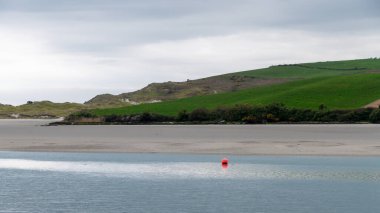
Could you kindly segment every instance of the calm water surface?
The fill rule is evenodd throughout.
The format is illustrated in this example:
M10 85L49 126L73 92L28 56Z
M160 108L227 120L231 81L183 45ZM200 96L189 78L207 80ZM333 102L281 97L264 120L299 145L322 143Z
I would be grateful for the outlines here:
M228 169L222 169L220 163L221 155L179 155L157 154L121 154L43 153L0 152L0 212L296 212L380 212L380 158L372 157L353 158L349 157L263 157L229 156L231 163Z

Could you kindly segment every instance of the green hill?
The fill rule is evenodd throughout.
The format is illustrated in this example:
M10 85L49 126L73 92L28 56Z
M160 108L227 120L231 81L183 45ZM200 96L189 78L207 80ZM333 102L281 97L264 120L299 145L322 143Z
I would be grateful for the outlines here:
M98 115L121 114L129 114L145 112L153 112L172 116L182 109L190 110L201 107L208 108L214 108L220 106L227 106L246 103L256 105L262 105L276 102L285 104L291 107L316 109L321 103L332 109L345 109L362 107L380 98L379 80L380 66L380 59L370 59L294 64L279 65L261 69L230 73L201 79L178 82L153 83L138 91L116 95L109 94L96 96L84 104L70 103L53 103L48 101L28 103L20 106L0 105L0 117L8 117L20 115L24 117L59 116L65 116L73 112L86 109Z
M231 73L223 75L213 76L207 78L177 82L152 83L138 91L114 95L109 94L99 95L85 103L99 106L106 105L137 104L172 100L190 97L223 93L256 87L279 84L291 81L321 77L348 75L363 73L380 69L380 60L374 59L363 59L361 60L339 61L284 65L273 66L262 69Z
M85 104L96 105L113 105L117 104L119 105L124 104L134 105L144 103L151 103L177 99L196 96L222 93L260 86L277 84L287 82L289 79L281 78L266 78L241 75L223 75L219 76L215 76L207 78L194 80L188 80L184 82L175 82L153 83L137 91L118 95L107 94L99 95L86 102Z
M191 110L202 107L211 109L220 106L229 106L237 104L242 104L263 105L273 103L283 103L290 107L317 109L322 103L331 109L348 109L359 108L375 100L380 99L380 73L365 73L359 74L329 77L322 77L296 81L277 85L265 86L221 94L201 96L151 104L145 104L134 106L120 108L102 109L93 110L92 112L97 115L124 114L130 114L146 112L150 112L168 115L175 115L181 110Z
M335 76L356 74L380 69L380 59L360 59L358 60L339 61L323 62L310 63L298 64L286 65L272 66L268 68L247 71L235 73L231 73L234 75L250 76L254 77L271 78L303 79L319 77L330 76Z
M124 114L130 114L146 112L151 112L169 115L173 115L182 110L191 110L202 107L207 108L214 108L220 106L226 106L238 104L245 104L262 105L276 102L285 104L290 107L317 109L322 103L331 109L343 109L358 108L370 103L380 98L380 83L379 79L380 71L380 59L373 59L367 59L297 64L272 66L264 69L253 70L231 73L219 76L210 77L205 79L215 79L247 78L271 80L279 79L282 80L274 83L259 85L253 85L249 88L240 88L232 92L229 90L216 94L210 95L202 95L186 98L165 101L160 103L144 104L126 107L92 110L97 115Z

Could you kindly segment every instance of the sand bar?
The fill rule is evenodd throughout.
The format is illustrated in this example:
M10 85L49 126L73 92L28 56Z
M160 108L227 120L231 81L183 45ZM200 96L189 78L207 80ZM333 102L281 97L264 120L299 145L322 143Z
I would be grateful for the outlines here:
M357 125L218 125L162 126L156 125L136 126L41 126L47 120L0 120L0 150L4 151L91 152L171 153L214 154L261 155L315 155L380 156L380 125L361 124Z

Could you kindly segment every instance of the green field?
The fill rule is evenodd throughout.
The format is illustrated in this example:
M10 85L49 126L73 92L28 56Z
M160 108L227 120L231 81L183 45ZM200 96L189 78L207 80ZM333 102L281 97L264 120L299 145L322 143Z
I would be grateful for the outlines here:
M273 78L305 79L310 78L321 77L334 76L349 75L361 73L366 72L373 70L380 70L380 59L361 59L359 60L338 61L326 62L309 63L301 64L287 65L271 66L271 67L262 69L245 71L241 72L228 74L229 75L238 75L254 77Z
M192 110L198 108L206 108L210 109L222 106L228 106L240 104L264 105L274 103L283 103L290 107L316 109L322 104L326 106L330 109L348 109L359 108L367 104L380 98L380 59L359 59L361 60L338 61L273 66L262 69L245 71L226 74L225 76L246 76L258 78L275 79L275 78L288 79L292 82L280 84L257 87L234 92L230 92L213 95L199 96L162 102L163 103L147 104L119 108L97 109L90 111L99 116L114 114L118 115L148 112L157 113L167 115L174 115L183 110Z
M324 104L330 109L348 109L359 108L375 100L380 99L380 73L362 73L360 74L354 74L329 77L319 77L295 81L283 84L259 87L239 91L213 95L204 96L200 96L170 101L152 104L145 104L134 106L120 108L102 109L93 110L92 113L100 116L114 114L118 115L148 112L157 113L167 115L175 115L181 110L191 110L202 107L211 109L221 106L229 106L237 104L241 104L264 105L274 103L283 103L290 107L317 109L320 104Z

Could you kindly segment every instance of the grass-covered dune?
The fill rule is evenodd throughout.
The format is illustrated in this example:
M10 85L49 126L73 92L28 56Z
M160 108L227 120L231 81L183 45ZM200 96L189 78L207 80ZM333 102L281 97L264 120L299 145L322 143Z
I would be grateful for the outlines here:
M71 113L81 110L86 108L82 104L74 103L55 103L48 101L42 101L40 102L32 102L18 106L4 105L0 105L0 118L9 118L13 116L11 115L18 116L21 118L37 118L46 116L51 117L55 117L66 116Z
M115 115L134 114L148 112L166 115L176 115L179 111L184 110L190 111L202 107L210 109L222 106L230 106L238 104L265 105L273 103L282 103L289 107L312 109L317 109L322 103L330 109L350 109L359 108L375 100L380 99L380 73L373 72L353 73L342 75L306 78L307 79L294 81L282 84L258 87L234 92L203 96L199 96L188 98L151 104L145 104L120 108L100 109L89 111L93 114L100 116L115 114ZM349 70L339 70L342 72L352 72Z

